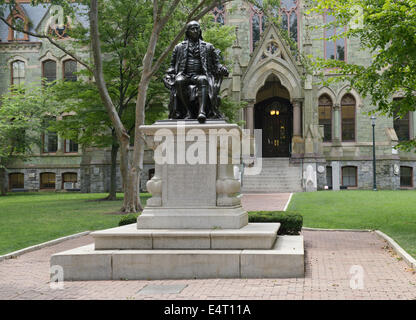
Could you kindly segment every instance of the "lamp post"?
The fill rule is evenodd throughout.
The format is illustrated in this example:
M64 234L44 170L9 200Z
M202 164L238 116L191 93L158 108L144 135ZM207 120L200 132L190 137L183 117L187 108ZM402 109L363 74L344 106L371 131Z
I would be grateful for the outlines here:
M376 164L375 145L375 128L376 118L373 114L370 118L371 120L372 128L373 146L373 191L377 191L376 182Z

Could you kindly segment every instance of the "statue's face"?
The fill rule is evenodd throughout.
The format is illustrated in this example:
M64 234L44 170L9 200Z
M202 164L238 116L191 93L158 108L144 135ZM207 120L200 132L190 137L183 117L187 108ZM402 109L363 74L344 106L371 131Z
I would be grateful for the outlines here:
M186 31L188 38L189 38L193 41L197 41L199 39L201 30L199 24L196 22L190 22L187 27L187 33Z

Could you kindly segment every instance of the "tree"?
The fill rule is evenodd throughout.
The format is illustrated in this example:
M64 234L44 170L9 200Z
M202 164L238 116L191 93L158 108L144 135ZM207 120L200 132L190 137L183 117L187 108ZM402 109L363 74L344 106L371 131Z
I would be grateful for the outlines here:
M38 86L29 87L23 85L19 86L13 86L9 92L1 96L0 101L0 191L1 195L6 195L7 189L5 188L6 170L11 161L19 160L24 161L33 153L33 148L37 146L41 147L41 134L49 125L44 120L44 116L53 113L55 102L48 94L41 93L42 90L49 90Z
M310 12L321 14L330 10L336 19L331 25L338 26L349 26L344 34L338 34L336 38L345 37L359 40L362 47L372 54L372 59L367 65L347 63L342 61L315 59L315 68L320 72L324 69L332 68L339 75L330 77L328 81L346 81L360 93L363 97L370 96L372 104L377 112L393 117L397 113L402 116L416 108L416 0L312 0ZM399 143L399 147L407 151L416 147L416 140ZM402 99L393 99L393 95L399 95Z
M117 0L107 0L99 3L98 0L78 1L88 7L89 25L89 30L83 30L82 26L75 28L74 33L89 35L93 61L82 60L71 48L72 43L67 46L46 34L37 34L23 30L21 26L15 25L13 21L9 23L6 19L0 18L3 22L15 29L47 40L58 48L62 50L85 67L94 77L94 83L97 87L102 102L114 129L120 147L120 167L123 178L124 190L124 199L122 211L127 212L135 212L143 210L138 196L139 176L143 166L144 138L140 133L139 127L145 123L145 112L148 99L148 89L151 88L152 80L161 72L161 68L172 49L182 38L185 31L186 23L192 20L199 20L216 6L231 1L204 0L200 1L192 0L172 0L136 1L135 3L141 8L142 18L142 29L135 35L140 39L135 43L141 50L141 54L135 58L140 64L137 70L140 74L135 101L135 115L134 144L131 157L129 159L130 136L119 115L112 99L104 71L104 57L105 47L101 37L104 32L100 27L99 22L103 8L110 7L118 8L115 4L127 5L128 2ZM75 11L80 6L73 6L71 1L56 0L52 3L62 5L66 14L70 14L75 18ZM263 1L264 8L277 1ZM114 22L112 26L115 30L121 27ZM33 1L34 5L44 1ZM11 5L15 2L11 0L7 5ZM0 4L4 4L4 0L0 0ZM253 1L258 5L258 1Z

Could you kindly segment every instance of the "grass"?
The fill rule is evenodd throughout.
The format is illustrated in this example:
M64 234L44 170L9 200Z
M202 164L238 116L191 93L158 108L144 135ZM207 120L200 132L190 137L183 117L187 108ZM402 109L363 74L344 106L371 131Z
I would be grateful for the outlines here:
M303 215L303 226L308 227L338 229L361 229L380 230L391 237L397 242L410 254L416 258L416 190L385 191L349 190L341 191L324 191L308 193L300 193L294 194L288 208L291 211L296 211Z
M88 230L96 230L116 227L121 218L120 214L111 214L118 211L122 204L122 194L118 195L120 199L116 201L94 201L104 198L107 194L55 193L16 193L0 198L0 255L64 236ZM326 191L294 194L288 210L297 212L303 215L303 226L308 227L340 229L378 229L390 236L402 246L411 256L416 257L416 190L390 191L345 190L336 192ZM145 194L142 198L143 203L151 195Z
M33 245L65 236L89 230L98 230L117 226L121 216L115 213L121 208L122 202L122 194L118 194L117 201L95 201L105 197L106 194L55 193L14 193L4 197L0 197L0 255L1 255ZM151 196L145 194L142 198L142 202Z

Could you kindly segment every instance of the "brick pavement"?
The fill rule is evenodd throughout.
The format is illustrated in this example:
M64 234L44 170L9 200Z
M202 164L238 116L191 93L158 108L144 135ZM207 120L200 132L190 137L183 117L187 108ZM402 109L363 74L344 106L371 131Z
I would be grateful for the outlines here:
M305 241L305 277L293 279L213 279L191 280L121 281L91 281L65 282L62 290L49 288L49 261L52 254L94 242L91 236L85 236L60 243L56 245L25 254L16 258L0 262L0 299L130 299L203 300L207 299L211 300L230 299L234 300L255 299L295 299L315 300L325 299L416 299L416 274L388 248L385 241L372 232L318 231L302 231ZM281 195L244 195L243 204L246 210L251 210L250 205L259 210L282 210L290 194ZM176 285L187 285L179 294L144 294L137 292L148 285ZM364 270L363 289L351 289L350 283L353 276L350 272L352 266L359 266Z
M117 281L91 281L65 282L63 290L51 289L49 285L49 261L51 254L93 242L91 236L85 236L25 254L16 258L0 262L0 299L161 299L174 300L211 299L209 300L226 299L238 300L247 299L308 299L416 299L416 274L410 270L404 262L397 259L386 246L386 243L371 232L311 231L303 231L306 253L305 261L306 269L305 278L287 279L217 279L195 280ZM137 292L148 284L159 285L186 284L186 288L175 294L156 294L148 295ZM354 265L362 266L364 273L363 289L350 289L351 276L350 268Z
M243 194L242 200L242 204L245 210L250 211L259 211L263 210L266 211L277 210L281 211L285 209L284 208L290 196L290 193L277 193L273 194Z

